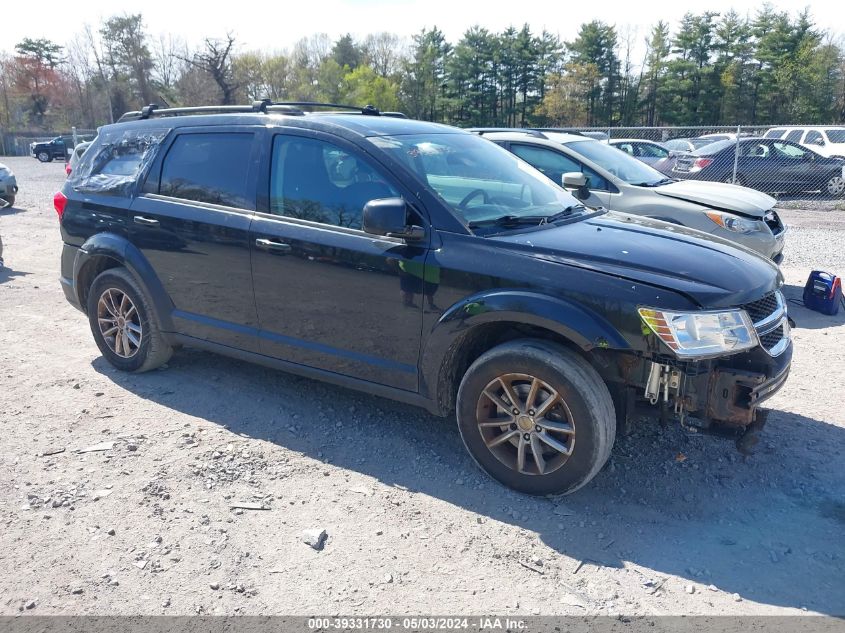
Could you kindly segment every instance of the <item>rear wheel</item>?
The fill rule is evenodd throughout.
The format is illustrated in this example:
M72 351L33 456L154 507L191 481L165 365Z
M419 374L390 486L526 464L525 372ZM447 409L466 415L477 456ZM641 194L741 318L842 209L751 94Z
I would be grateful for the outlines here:
M48 162L52 161L52 157L48 152L44 151L40 151L37 155L37 159L41 162Z
M559 345L542 340L524 339L503 344L485 353L472 364L463 379L458 392L457 414L460 433L469 452L482 469L502 484L524 493L540 495L571 493L589 482L607 461L615 438L616 417L610 393L599 375L584 359Z
M825 191L829 196L836 197L841 197L845 192L845 178L840 174L833 174L827 181L825 185Z
M90 325L95 341L103 355L113 366L124 371L141 372L152 370L167 362L172 353L172 348L165 340L159 328L149 301L131 274L124 268L112 268L101 273L93 282L88 295L87 310Z

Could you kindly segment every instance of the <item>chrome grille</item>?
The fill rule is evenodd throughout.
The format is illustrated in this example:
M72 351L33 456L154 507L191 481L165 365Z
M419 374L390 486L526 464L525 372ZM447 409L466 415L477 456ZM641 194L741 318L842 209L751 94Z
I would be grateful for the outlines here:
M772 292L753 302L741 306L742 309L746 310L755 326L766 319L779 309L778 292Z
M759 336L761 345L769 352L784 338L784 329L783 325L780 325L774 329Z
M773 235L778 235L785 229L779 217L776 212L772 210L765 214L764 221L770 229Z
M755 301L739 306L746 311L754 324L761 346L768 353L773 356L778 356L787 349L791 336L787 315L786 303L780 291L774 291Z

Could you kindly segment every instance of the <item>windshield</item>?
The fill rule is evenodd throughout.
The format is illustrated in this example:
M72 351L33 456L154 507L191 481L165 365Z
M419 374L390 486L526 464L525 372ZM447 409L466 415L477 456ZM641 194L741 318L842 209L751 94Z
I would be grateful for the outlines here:
M593 141L577 141L565 144L567 148L589 160L626 183L638 185L652 185L669 180L666 176L648 165L632 157L624 151L605 144Z
M544 175L506 150L479 136L462 133L448 134L428 134L373 137L369 140L420 176L455 214L469 224L487 223L506 218L537 218L535 224L546 218L581 208L581 203L568 193L548 180Z
M845 143L845 128L841 128L839 129L830 129L826 130L828 138L831 143Z

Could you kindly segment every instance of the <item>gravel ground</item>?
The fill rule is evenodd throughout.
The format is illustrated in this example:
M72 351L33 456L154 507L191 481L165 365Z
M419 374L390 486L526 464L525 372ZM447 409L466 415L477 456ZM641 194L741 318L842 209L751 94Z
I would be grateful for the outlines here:
M63 180L62 165L12 158L3 160L16 172L21 190L17 208L0 211L7 269L0 272L0 560L0 614L404 614L734 614L845 613L845 468L845 401L839 380L845 373L845 314L827 318L791 304L796 345L792 376L773 401L766 432L754 455L744 459L729 440L685 433L676 425L641 424L631 436L618 439L611 461L590 487L562 500L528 498L506 490L479 473L463 449L453 420L439 420L417 409L205 353L183 350L163 370L141 375L122 375L101 359L83 316L66 303L57 281L60 240L51 198ZM791 230L785 264L788 296L796 299L811 268L845 272L843 211L783 211ZM328 533L319 552L302 541Z

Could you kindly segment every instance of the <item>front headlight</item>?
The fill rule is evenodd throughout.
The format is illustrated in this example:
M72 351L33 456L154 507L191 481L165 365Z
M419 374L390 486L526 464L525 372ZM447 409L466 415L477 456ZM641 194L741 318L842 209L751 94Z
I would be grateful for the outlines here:
M704 213L709 219L718 225L728 230L736 233L745 234L761 230L757 221L740 217L732 214L712 211L709 211Z
M734 310L684 313L640 307L639 313L645 324L678 356L684 358L699 358L737 352L755 347L758 343L758 337L750 318L745 310Z

